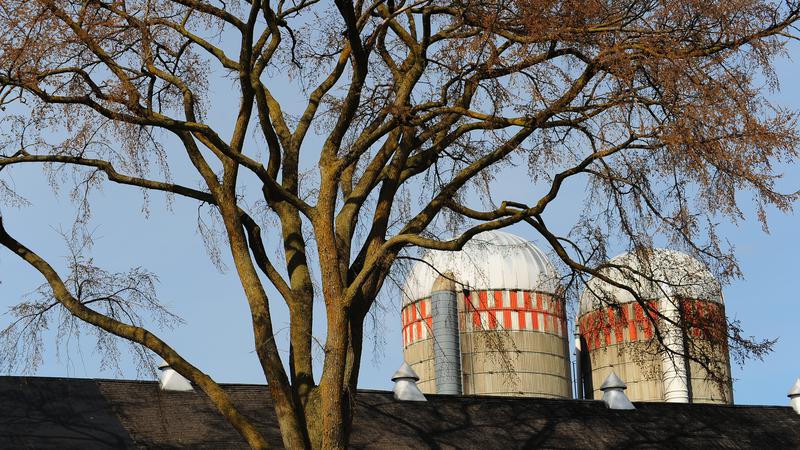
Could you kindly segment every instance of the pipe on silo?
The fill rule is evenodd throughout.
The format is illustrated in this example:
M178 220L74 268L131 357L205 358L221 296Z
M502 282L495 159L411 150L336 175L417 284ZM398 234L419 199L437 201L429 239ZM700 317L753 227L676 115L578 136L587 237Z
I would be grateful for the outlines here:
M461 354L459 342L459 334L456 289L452 274L447 273L438 277L432 286L431 293L432 330L433 334L435 387L438 394L449 394L458 395L462 394Z
M584 399L584 391L582 367L582 351L580 339L580 332L578 324L576 323L574 333L575 359L575 369L576 391L576 399Z
M681 314L677 300L669 297L660 300L660 309L664 319L660 328L662 334L665 350L662 356L663 386L665 402L684 403L689 403L689 394L688 373L686 365L684 340Z

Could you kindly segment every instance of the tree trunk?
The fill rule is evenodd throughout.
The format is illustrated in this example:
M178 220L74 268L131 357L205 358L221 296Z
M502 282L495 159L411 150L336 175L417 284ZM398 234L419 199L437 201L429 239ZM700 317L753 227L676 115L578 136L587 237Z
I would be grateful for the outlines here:
M274 338L269 308L269 302L252 260L238 212L228 205L236 205L232 200L219 208L226 228L233 259L251 311L256 351L265 374L285 447L292 449L309 447L309 442L305 426L303 426L302 411L300 405L297 401L283 367Z
M328 319L328 331L325 362L320 388L322 415L322 449L346 449L348 438L347 431L350 427L352 417L350 399L351 393L345 382L349 335L349 324L348 309L340 306L335 306L330 311Z

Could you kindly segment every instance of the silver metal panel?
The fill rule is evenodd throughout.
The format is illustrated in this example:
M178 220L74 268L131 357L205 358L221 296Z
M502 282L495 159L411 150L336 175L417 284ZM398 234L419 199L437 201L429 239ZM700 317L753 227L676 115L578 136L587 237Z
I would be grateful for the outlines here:
M431 293L432 322L433 333L434 367L437 394L445 394L460 395L462 391L461 368L461 354L459 342L458 317L455 291L439 291Z

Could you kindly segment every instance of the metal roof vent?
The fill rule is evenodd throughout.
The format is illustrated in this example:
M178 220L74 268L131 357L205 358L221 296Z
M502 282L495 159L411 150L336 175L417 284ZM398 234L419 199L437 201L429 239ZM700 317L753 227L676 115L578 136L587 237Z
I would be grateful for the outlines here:
M171 368L166 361L162 360L158 367L161 372L159 375L159 385L162 390L171 391L194 391L190 381Z
M798 378L790 390L788 396L790 399L790 404L793 409L800 415L800 378Z
M636 409L635 408L624 392L627 387L625 383L618 376L613 370L600 387L600 390L603 391L603 401L609 409L628 410Z
M392 377L392 381L396 383L393 390L395 399L401 401L427 401L424 395L420 390L416 383L419 379L419 378L412 368L411 368L405 361Z

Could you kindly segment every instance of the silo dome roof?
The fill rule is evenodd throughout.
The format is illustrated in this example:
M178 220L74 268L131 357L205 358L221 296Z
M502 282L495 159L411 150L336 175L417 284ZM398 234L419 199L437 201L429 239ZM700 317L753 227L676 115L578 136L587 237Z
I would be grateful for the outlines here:
M402 291L404 304L429 296L434 281L442 274L449 272L453 274L459 289L482 290L525 290L555 293L558 283L556 271L543 252L533 244L518 236L503 231L486 231L478 234L468 241L460 251L452 252L431 250L424 255L421 261L416 263L409 273Z
M721 286L714 276L703 263L689 255L674 250L655 248L650 256L641 260L632 253L628 252L613 258L609 262L623 267L611 267L604 270L605 274L614 281L627 285L639 294L644 301L665 298L682 298L711 301L722 303ZM579 316L591 310L603 307L612 299L621 304L635 301L634 296L628 291L594 277L589 280L580 300Z

